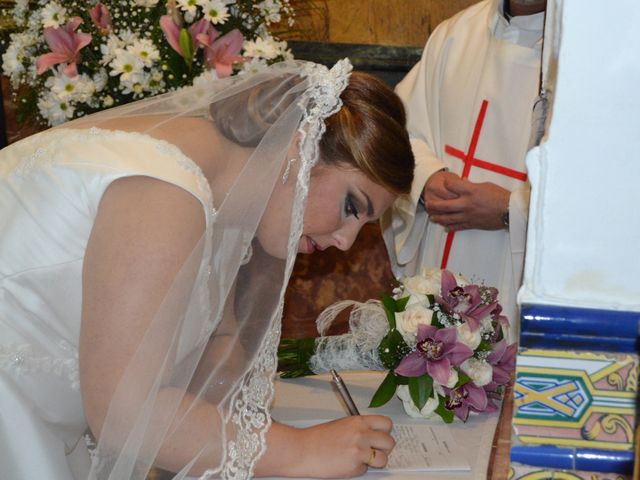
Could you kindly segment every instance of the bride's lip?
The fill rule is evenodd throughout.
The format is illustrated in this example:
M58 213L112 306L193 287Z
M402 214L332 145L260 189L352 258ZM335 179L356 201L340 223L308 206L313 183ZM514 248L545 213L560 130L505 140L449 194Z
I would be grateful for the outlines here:
M315 242L312 238L307 236L307 239L309 247L309 253L314 253L317 248L317 246Z
M310 254L314 253L317 248L316 244L311 237L304 235L303 237L304 241L302 244L303 249L302 247L303 252L302 253Z

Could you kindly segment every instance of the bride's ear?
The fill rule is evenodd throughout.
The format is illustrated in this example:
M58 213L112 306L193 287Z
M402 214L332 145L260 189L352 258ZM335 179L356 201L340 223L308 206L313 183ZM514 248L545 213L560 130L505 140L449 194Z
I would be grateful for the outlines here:
M296 132L290 144L290 146L287 152L285 163L283 166L282 181L283 184L287 184L290 180L291 177L295 178L300 167L300 142L302 137L300 132Z

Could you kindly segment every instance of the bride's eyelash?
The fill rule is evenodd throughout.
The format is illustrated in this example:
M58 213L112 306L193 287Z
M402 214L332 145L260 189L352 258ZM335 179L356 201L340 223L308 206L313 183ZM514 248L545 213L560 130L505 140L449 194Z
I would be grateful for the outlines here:
M350 194L348 194L345 200L345 216L348 216L347 217L352 215L356 217L356 219L359 219L359 213L358 209L355 204L353 196Z

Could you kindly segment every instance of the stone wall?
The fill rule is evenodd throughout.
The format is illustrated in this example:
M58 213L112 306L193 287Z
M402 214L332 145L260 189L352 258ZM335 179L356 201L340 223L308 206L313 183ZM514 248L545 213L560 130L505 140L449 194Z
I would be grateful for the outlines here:
M291 39L340 43L356 43L382 45L423 47L428 36L440 22L479 0L291 0L297 12L297 23L293 31L283 32L282 37Z

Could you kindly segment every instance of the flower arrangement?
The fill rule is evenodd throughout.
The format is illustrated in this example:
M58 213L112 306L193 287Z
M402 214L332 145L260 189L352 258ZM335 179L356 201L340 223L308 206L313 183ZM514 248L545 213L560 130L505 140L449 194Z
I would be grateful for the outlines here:
M271 35L268 29L272 24L287 21L291 26L294 14L288 0L91 0L87 1L71 0L16 0L12 15L19 30L10 36L9 43L2 57L4 74L10 78L18 108L19 122L35 116L43 124L52 126L102 109L176 89L209 77L220 78L258 69L269 63L291 58L287 45Z
M509 321L502 313L495 288L470 283L446 270L432 270L421 275L404 278L390 296L385 294L381 302L372 301L356 306L350 320L351 333L339 336L297 340L283 339L279 351L279 368L284 378L324 372L331 368L367 368L388 370L387 375L373 396L369 408L385 405L395 394L402 400L405 411L412 417L427 418L438 415L448 424L456 417L465 422L470 412L491 412L497 409L494 400L500 397L504 388L510 381L515 365L516 344L508 345L504 333Z

